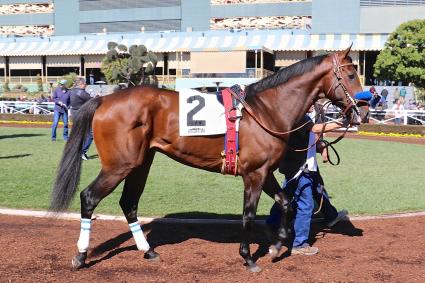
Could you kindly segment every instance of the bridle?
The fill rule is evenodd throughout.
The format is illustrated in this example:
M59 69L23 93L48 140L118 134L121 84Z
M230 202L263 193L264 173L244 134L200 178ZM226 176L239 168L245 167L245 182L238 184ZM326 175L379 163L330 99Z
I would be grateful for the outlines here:
M348 91L347 88L344 83L344 79L342 74L341 69L346 66L354 66L354 63L352 63L340 64L337 54L333 54L333 72L335 76L335 79L326 94L326 97L329 97L330 92L332 91L335 96L335 92L338 87L342 88L345 95L346 101L347 102L346 106L341 113L343 114L341 115L346 115L349 110L354 108L354 110L359 116L360 112L358 108L356 101L350 96Z

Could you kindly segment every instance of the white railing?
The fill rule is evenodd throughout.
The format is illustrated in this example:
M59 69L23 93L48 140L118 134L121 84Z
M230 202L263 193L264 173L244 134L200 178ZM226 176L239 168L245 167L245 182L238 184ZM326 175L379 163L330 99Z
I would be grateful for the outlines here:
M401 111L388 109L384 110L369 109L369 124L378 124L393 125L398 123L405 125L425 125L425 110L405 110ZM334 121L338 118L337 116L339 112L329 109L326 112L325 121Z
M0 101L0 113L9 113L32 114L53 114L54 106L54 102L42 102L42 103L26 101Z
M403 110L403 111L387 109L383 110L369 109L369 123L380 124L395 124L398 122L401 124L407 125L410 124L425 125L425 110ZM396 120L399 119L399 121Z
M400 124L408 125L409 124L425 125L425 110L405 110L401 111L386 109L388 110L381 110L369 109L369 123L374 124L388 124L392 125L397 123L396 118L400 118ZM0 101L0 113L43 114L53 114L54 110L54 102L43 102L41 103L29 101ZM338 112L332 109L327 109L325 117L325 121L335 121L338 117Z

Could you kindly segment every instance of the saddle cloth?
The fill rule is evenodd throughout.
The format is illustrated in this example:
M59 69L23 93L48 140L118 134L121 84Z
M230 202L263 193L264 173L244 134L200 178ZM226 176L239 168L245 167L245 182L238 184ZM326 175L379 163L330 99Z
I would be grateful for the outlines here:
M179 132L180 136L197 136L218 135L226 133L226 121L224 108L221 95L216 93L205 93L190 89L182 89L179 93ZM240 117L240 110L243 108L240 102L237 106L239 112L238 114ZM236 126L238 131L239 124L237 121Z

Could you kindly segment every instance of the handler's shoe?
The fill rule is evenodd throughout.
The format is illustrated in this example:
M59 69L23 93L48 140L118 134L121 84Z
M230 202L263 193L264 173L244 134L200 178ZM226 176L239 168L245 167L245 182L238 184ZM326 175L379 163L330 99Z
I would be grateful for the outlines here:
M291 251L291 255L306 255L308 256L317 254L319 251L320 250L316 247L311 247L310 245L306 244L306 245L298 247L293 247Z
M332 227L337 224L337 223L341 221L349 219L348 218L348 211L344 209L340 211L339 210L337 217L333 220L327 223L326 222L327 227L331 228Z
M82 156L83 161L84 160L88 160L88 157L86 153L83 153Z

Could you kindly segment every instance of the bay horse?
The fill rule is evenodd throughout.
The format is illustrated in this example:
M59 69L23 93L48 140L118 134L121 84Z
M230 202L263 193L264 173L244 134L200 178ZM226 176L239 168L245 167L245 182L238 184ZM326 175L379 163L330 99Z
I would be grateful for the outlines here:
M66 145L61 159L52 193L50 209L55 212L63 211L67 208L76 192L80 177L81 163L81 151L84 140L92 127L101 165L101 169L95 180L80 193L81 207L81 226L80 235L77 245L79 253L72 259L72 269L76 270L84 266L88 250L92 215L99 202L113 191L121 181L125 180L120 205L132 232L138 249L144 251L145 259L156 260L160 258L146 240L138 223L137 212L139 200L143 192L155 152L158 151L186 165L214 172L221 172L224 141L223 135L209 136L179 136L179 93L174 91L147 86L140 86L118 91L110 95L92 99L81 107L75 118L70 137ZM247 96L245 102L251 108L250 115L243 109L243 117L240 122L239 141L239 155L237 174L242 177L244 184L243 215L243 239L240 244L239 252L250 271L257 272L261 270L256 264L250 252L250 240L258 203L262 190L280 203L284 213L278 233L279 241L287 239L290 207L288 196L278 193L279 185L272 173L286 152L290 132L316 100L326 97L352 117L356 117L357 108L352 97L362 89L359 79L350 57L349 48L343 51L305 59L255 83L250 85L245 89Z

